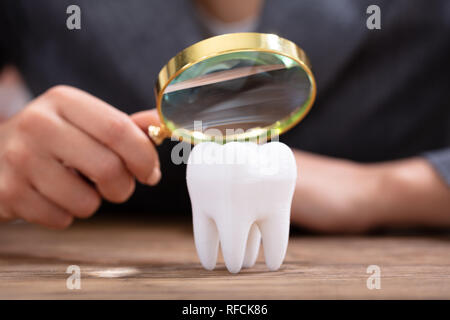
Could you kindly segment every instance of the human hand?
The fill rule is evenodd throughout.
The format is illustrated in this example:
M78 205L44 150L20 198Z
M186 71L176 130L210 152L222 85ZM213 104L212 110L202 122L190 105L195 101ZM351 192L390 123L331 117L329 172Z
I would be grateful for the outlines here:
M21 219L53 228L64 228L71 224L74 218L87 218L97 210L103 198L113 202L125 202L135 189L135 177L142 183L153 185L159 181L161 175L157 153L151 141L139 127L144 124L142 118L138 124L134 123L131 117L86 92L68 86L58 86L52 88L32 101L24 110L7 121L0 124L0 220ZM157 117L147 119L154 122L154 126L159 124Z

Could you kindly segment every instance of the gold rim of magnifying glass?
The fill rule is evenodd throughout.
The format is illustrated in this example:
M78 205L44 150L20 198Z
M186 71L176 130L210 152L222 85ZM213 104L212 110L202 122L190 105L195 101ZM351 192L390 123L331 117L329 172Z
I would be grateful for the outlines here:
M294 43L275 34L253 33L232 33L209 38L194 44L183 50L170 60L160 71L155 86L156 105L161 122L161 127L149 126L148 133L156 144L160 144L166 138L171 136L179 140L185 140L194 144L199 142L215 140L213 136L209 136L200 132L179 128L174 133L167 127L161 108L162 99L166 88L177 76L192 66L202 61L224 54L248 51L273 53L285 56L298 63L307 74L311 85L309 96L305 103L286 117L266 127L253 129L243 134L223 137L223 142L230 141L253 139L263 135L267 137L274 135L279 135L289 130L302 120L310 110L314 102L316 94L316 84L309 61L303 50Z

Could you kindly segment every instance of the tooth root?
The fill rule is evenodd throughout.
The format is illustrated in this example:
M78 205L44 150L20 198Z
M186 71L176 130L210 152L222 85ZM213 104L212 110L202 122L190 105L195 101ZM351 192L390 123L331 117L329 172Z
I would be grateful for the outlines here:
M274 271L278 270L284 259L286 253L289 235L289 212L283 214L277 213L259 223L259 227L262 235L262 240L266 264L270 271Z
M248 237L245 256L243 266L244 268L248 268L253 267L255 263L258 256L259 249L261 240L261 234L257 225L253 224L250 230L249 236Z
M229 272L234 273L238 273L242 267L246 248L246 245L251 224L249 224L238 221L237 223L230 221L225 222L227 223L217 223L219 234L222 252L225 264Z
M217 229L214 221L210 218L201 213L193 212L193 218L194 238L197 251L200 261L204 268L208 270L213 270L216 265L218 250L219 239Z

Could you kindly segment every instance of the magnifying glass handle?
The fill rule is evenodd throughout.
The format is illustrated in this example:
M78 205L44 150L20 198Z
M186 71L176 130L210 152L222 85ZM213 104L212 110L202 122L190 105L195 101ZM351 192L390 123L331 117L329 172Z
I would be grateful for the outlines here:
M150 138L151 138L155 145L159 146L164 140L164 139L168 137L167 131L160 127L151 125L148 128L148 134Z

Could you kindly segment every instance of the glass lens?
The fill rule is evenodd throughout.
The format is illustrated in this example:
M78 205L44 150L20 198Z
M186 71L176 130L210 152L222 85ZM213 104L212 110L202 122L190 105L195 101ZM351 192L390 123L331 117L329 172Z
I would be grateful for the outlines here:
M295 61L285 56L273 53L253 51L243 51L220 55L202 61L188 68L170 82L163 94L161 105L161 111L167 126L171 131L182 128L191 131L199 131L198 125L201 120L201 132L215 132L223 136L234 132L238 132L282 126L280 121L293 116L297 116L307 107L311 89L311 83L305 70Z

